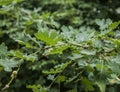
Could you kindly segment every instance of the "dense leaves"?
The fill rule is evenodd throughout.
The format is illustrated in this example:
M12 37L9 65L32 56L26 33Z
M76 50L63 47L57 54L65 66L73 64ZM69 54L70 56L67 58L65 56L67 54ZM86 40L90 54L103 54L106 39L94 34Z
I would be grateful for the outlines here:
M81 0L60 0L58 1L54 0L48 1L50 0L1 0L0 3L0 82L1 80L0 86L1 90L5 92L119 92L118 88L120 83L120 62L119 64L120 56L120 31L119 24L120 26L119 16L118 5L120 4L119 0L114 1L112 0L108 1L94 0L96 1L88 0L83 1Z

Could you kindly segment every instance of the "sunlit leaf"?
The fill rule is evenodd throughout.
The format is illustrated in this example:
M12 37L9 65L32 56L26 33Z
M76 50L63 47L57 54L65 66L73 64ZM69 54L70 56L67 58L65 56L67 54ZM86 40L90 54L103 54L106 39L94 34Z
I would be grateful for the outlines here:
M120 23L120 21L116 22L115 22L110 25L110 30L115 30L113 29L117 28Z
M36 38L45 42L46 44L54 46L55 45L62 40L61 36L58 34L59 33L53 30L51 31L39 31L39 32L35 34Z

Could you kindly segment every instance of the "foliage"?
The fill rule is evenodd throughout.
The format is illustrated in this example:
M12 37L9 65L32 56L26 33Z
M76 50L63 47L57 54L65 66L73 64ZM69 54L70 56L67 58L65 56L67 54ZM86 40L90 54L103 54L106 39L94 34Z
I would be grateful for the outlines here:
M117 87L119 87L120 81L119 76L120 78L120 62L119 64L120 56L120 29L119 27L120 23L119 18L119 14L115 13L116 7L120 2L116 0L116 2L112 0L103 2L100 0L95 0L94 2L91 0L81 1L83 0L58 0L60 1L52 0L49 3L49 0L0 0L0 82L1 80L0 87L3 92L65 92L111 92L110 88L114 92L118 92ZM112 6L112 9L108 8ZM113 16L117 16L114 19ZM118 20L115 22L113 21ZM112 87L115 86L115 88Z

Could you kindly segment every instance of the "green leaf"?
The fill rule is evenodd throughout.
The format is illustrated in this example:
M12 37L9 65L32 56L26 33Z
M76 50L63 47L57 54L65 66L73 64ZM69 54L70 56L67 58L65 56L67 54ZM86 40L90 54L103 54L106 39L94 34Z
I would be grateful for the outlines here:
M86 63L87 59L85 58L80 58L78 61L78 65L81 66L86 66L87 62Z
M86 91L94 91L93 84L92 82L85 77L82 77L81 79L82 83L84 86Z
M50 30L52 31L39 31L39 32L35 34L36 38L43 41L48 45L55 46L58 42L62 41L62 39L59 33L54 30Z
M110 30L115 30L113 29L117 28L120 23L120 21L116 22L115 22L110 25Z
M58 46L48 49L47 55L48 54L63 54L63 51L67 49L68 48L70 47L66 45L62 45L64 46Z
M0 71L2 71L4 69L0 64Z
M48 92L48 89L44 87L43 87L39 84L37 85L29 85L26 87L32 89L33 92Z
M55 70L54 68L52 68L48 71L49 70L43 70L42 72L45 74L56 74L61 72L70 64L71 64L72 61L68 61L70 62L63 63L55 66Z
M94 50L83 50L82 49L81 54L90 55L95 55L96 53L96 51Z
M95 21L98 26L99 24L100 30L104 30L108 28L111 23L112 25L112 20L108 19L104 20L106 19L103 19L99 20L101 19L96 19L96 21Z
M119 46L120 46L120 40L118 39L110 39L113 43Z
M105 92L106 86L106 84L105 83L101 81L97 81L96 83L100 89L101 92Z
M63 70L59 69L54 70L56 69L50 69L49 71L45 70L42 71L42 73L47 74L56 74L61 72Z
M102 72L103 70L103 72L107 70L108 69L107 65L102 64L104 65L100 64L96 64L96 68L97 70Z
M18 50L14 51L10 51L9 55L12 56L22 59L25 59L24 55L22 54L24 53L22 53Z
M5 71L9 72L12 71L12 68L17 67L17 66L19 63L11 59L0 59L0 65L2 65Z
M20 2L25 0L0 0L0 5L6 5L10 4L14 2Z
M47 79L52 80L55 78L55 75L53 75L49 74L47 78Z
M67 57L72 60L75 60L80 59L85 55L83 55L76 53L72 53L72 56Z
M29 54L31 55L25 55L26 60L34 62L37 58L38 57L34 54Z
M3 42L0 46L0 56L6 56L7 54L7 48Z
M20 40L16 40L19 44L24 45L28 48L35 48L35 46L32 46L31 43L22 41Z
M112 72L119 74L120 74L120 64L115 62L110 62L109 64L109 68L113 71Z
M81 42L88 41L89 40L94 36L95 32L94 31L92 32L88 32L87 31L80 33L76 34L76 40L78 43Z
M64 82L66 79L66 77L64 76L59 76L57 79L58 84L60 82Z
M10 50L9 56L13 56L21 59L34 62L37 58L36 54L33 54L25 55L21 52L18 50L13 51L15 50L11 51Z

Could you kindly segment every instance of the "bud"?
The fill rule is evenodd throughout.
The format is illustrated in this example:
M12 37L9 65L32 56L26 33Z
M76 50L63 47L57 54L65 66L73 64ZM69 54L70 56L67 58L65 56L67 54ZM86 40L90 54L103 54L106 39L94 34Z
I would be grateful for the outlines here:
M15 78L18 72L17 71L13 71L11 77L14 78Z
M4 90L9 88L9 85L7 83L4 88L1 89Z

